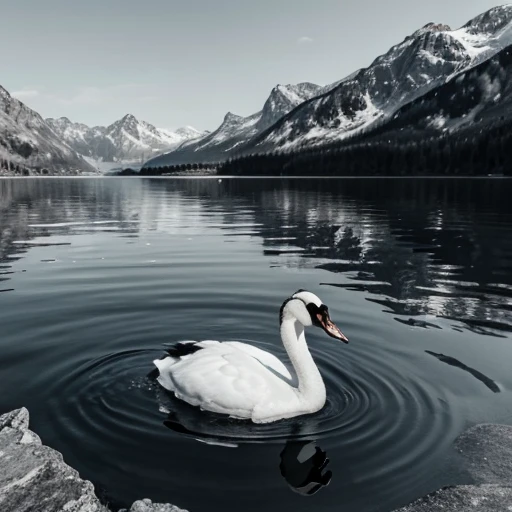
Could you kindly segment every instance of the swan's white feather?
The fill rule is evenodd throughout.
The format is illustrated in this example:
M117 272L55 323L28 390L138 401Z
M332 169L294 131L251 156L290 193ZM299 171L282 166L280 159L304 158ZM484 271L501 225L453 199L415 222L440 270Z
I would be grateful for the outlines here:
M288 380L292 380L292 377L288 369L276 356L257 347L245 343L233 341L234 342L224 342L224 344L231 345L245 352L260 361L265 366L270 368Z
M263 401L267 404L267 409L297 407L298 401L295 389L281 377L277 376L275 371L290 381L291 375L286 366L273 355L259 349L240 342L219 342L211 340L196 343L203 348L192 354L177 358L170 356L154 362L159 371L158 381L164 388L175 393L177 397L201 409L229 415L236 418L250 418L257 422L255 407Z

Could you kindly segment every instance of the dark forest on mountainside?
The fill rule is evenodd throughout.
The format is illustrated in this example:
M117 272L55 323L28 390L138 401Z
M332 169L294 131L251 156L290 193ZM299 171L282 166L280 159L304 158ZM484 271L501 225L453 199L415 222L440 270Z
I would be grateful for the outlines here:
M221 175L316 175L341 176L405 176L426 175L449 176L485 176L489 174L500 174L512 176L512 137L511 122L501 122L484 130L416 140L410 140L386 135L380 136L353 144L333 145L289 153L264 155L251 155L228 161L220 166L217 172Z

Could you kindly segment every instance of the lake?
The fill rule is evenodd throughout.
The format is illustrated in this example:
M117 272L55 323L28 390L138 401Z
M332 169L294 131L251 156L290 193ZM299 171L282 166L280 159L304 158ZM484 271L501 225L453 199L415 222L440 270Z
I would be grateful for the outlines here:
M459 433L481 421L512 424L512 181L493 179L143 179L136 178L46 179L0 179L0 304L1 318L0 413L25 405L31 412L31 425L46 444L62 452L66 461L95 484L98 492L114 509L145 497L160 502L170 502L194 512L215 510L280 511L285 507L301 511L387 512L443 485L469 482L451 445ZM279 336L279 309L283 301L301 287L315 293L329 306L331 317L352 341L348 346L327 337L318 329L308 329L307 340L327 386L327 405L316 414L265 425L255 425L197 411L164 392L151 376L152 360L162 355L165 342L208 339L249 341L287 360Z

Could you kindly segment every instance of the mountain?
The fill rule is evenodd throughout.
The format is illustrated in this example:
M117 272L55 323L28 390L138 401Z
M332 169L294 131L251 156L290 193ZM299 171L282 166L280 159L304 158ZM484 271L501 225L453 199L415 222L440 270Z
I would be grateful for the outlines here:
M33 174L41 172L45 174L71 174L96 172L93 168L70 147L61 140L39 114L11 96L4 88L0 86L0 174Z
M150 157L156 153L176 147L185 141L199 137L204 134L191 127L180 128L174 132L157 128L147 122L138 120L132 114L127 114L121 119L106 127L97 126L92 128L84 124L71 122L68 118L64 117L57 119L50 118L46 120L56 134L79 153L94 160L109 162L126 162L135 161Z
M306 101L242 148L244 153L287 149L326 143L344 139L392 116L397 109L450 79L454 75L484 61L512 42L512 4L494 8L470 21L459 30L451 30L449 26L429 23L378 58L368 67L361 70L326 93Z
M453 76L446 82L399 108L392 116L362 133L326 144L309 147L304 150L252 154L229 160L217 168L219 175L315 175L354 176L368 175L389 176L512 176L512 154L510 150L512 143L512 44L473 67Z
M475 67L459 74L440 86L400 108L394 115L392 119L367 134L362 140L384 135L386 138L392 134L394 138L413 140L420 138L436 137L440 135L449 135L466 130L483 132L487 128L505 123L512 124L512 44Z
M155 158L146 163L144 167L154 167L193 162L207 162L218 161L226 159L229 152L245 143L271 126L284 115L306 100L324 91L320 86L310 83L303 83L296 85L279 85L273 88L262 109L258 112L247 117L238 116L230 112L225 116L223 122L216 130L197 140L186 142L174 151Z

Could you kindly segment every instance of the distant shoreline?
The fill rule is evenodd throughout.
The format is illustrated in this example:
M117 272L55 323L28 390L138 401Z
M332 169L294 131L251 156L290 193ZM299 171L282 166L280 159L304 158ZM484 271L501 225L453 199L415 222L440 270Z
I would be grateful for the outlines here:
M204 175L181 175L171 176L131 175L91 175L83 176L71 175L67 176L63 175L47 176L0 176L0 180L14 179L18 180L37 179L105 179L205 179L278 179L282 180L291 179L333 179L337 180L382 179L403 179L407 180L422 179L464 180L470 179L473 180L511 180L512 176L448 176L444 175L404 176L374 176L370 175L366 176L334 176L330 175L322 176L307 176L299 175L295 176L253 175L218 175L206 174Z

